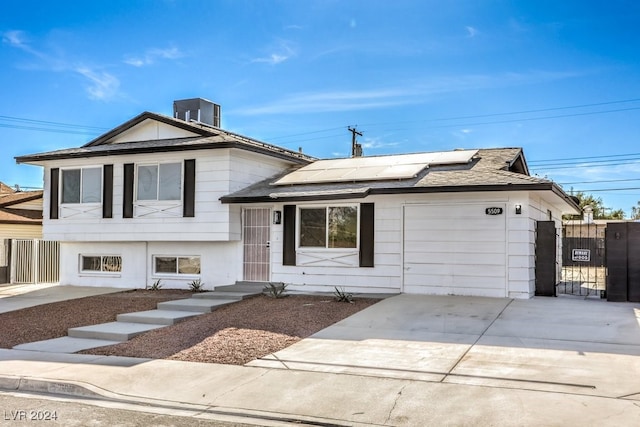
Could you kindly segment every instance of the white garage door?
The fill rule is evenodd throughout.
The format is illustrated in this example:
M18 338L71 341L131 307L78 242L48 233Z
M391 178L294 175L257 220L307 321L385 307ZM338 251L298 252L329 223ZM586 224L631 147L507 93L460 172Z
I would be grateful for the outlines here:
M473 204L458 204L454 205L406 205L404 211L404 293L469 295L500 297L506 297L506 217L504 204L479 205ZM487 215L485 211L486 207L501 207L504 213L497 215Z

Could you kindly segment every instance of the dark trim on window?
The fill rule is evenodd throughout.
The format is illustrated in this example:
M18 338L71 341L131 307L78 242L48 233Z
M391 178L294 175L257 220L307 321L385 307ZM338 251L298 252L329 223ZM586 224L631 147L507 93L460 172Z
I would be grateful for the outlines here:
M296 261L296 209L296 205L283 205L283 265L296 266Z
M374 267L374 221L375 223L374 207L374 203L362 203L360 206L360 244L359 263L360 267Z
M124 164L124 175L123 202L123 218L133 218L133 209L134 187L134 180L135 166L132 162L128 164Z
M184 161L183 206L183 217L195 217L195 188L196 168L195 159L188 159Z
M52 168L50 172L50 202L49 219L58 219L59 201L59 168Z
M103 218L113 218L113 165L103 165L103 195L102 200L103 204L102 209L102 214Z

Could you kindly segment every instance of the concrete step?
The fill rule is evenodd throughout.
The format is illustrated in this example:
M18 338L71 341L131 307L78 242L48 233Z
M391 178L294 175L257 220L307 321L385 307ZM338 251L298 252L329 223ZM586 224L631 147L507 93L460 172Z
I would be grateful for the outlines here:
M45 340L18 345L12 348L18 350L36 351L54 353L64 353L69 354L92 348L100 347L117 344L123 341L104 340L96 339L75 338L67 336L53 339Z
M163 310L184 311L200 313L206 313L211 312L221 306L239 301L236 299L216 299L194 298L185 299L162 302L157 305L158 309Z
M265 285L268 285L268 282L238 282L232 285L218 286L214 287L214 291L245 292L250 292L258 294L262 292Z
M120 322L110 322L96 325L72 328L68 329L68 337L81 338L97 339L115 341L126 341L136 336L148 331L167 326L160 324L149 324Z
M211 292L194 293L191 298L200 299L230 299L240 300L260 293L262 292L256 292L222 291L215 291Z
M139 323L144 324L167 325L173 325L181 321L197 316L199 313L188 311L173 310L155 309L157 310L152 310L121 314L117 315L116 319L118 322Z

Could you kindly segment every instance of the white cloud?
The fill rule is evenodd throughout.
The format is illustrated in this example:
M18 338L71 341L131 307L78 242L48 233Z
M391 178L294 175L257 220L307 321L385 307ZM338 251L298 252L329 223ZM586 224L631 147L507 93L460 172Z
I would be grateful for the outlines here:
M34 48L27 41L27 37L25 33L18 30L4 32L2 35L2 42L24 51L40 60L40 67L49 71L58 72L75 73L83 77L88 83L86 90L90 99L102 100L106 100L114 97L118 92L120 84L118 78L111 74L103 71L97 71L86 66L78 66L71 63L60 54L54 55Z
M499 75L464 75L456 77L431 77L427 81L411 82L403 86L385 87L370 89L356 90L312 92L292 94L268 104L252 107L234 112L237 114L248 115L283 114L333 112L361 110L403 105L408 105L429 102L431 97L438 94L460 92L514 86L543 81L556 80L575 76L577 73L565 72L539 72L535 71L528 73L510 73Z
M176 46L162 49L158 48L154 48L147 50L142 56L129 56L124 59L124 63L137 67L154 64L158 59L171 60L176 59L186 56Z
M95 71L87 67L79 67L74 70L84 77L89 80L90 84L86 88L88 94L91 99L102 100L107 100L114 97L118 92L120 84L119 80L115 76L103 71Z
M26 46L25 41L25 32L17 30L13 30L11 31L7 31L2 34L2 39L3 43L6 43L15 47L23 48Z
M467 32L467 36L470 38L472 38L476 36L479 32L477 29L471 26L466 26L465 28Z
M251 60L252 63L266 63L272 65L276 65L286 61L295 55L296 53L292 46L290 42L281 40L276 43L276 46L269 50L273 51L265 56L256 58Z

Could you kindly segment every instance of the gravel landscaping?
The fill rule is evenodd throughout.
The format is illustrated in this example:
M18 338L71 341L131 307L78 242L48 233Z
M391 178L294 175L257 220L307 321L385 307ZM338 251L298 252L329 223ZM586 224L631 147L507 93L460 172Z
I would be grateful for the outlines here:
M84 354L112 355L240 365L287 347L298 341L379 301L378 299L354 299L353 303L339 302L328 296L293 295L277 299L260 295L222 307L211 313L204 314L177 324L143 334L125 343L83 351ZM89 297L44 305L0 314L0 348L10 348L19 344L64 336L68 328L114 321L117 314L154 309L159 302L190 297L190 291L164 289L157 291L139 290Z

